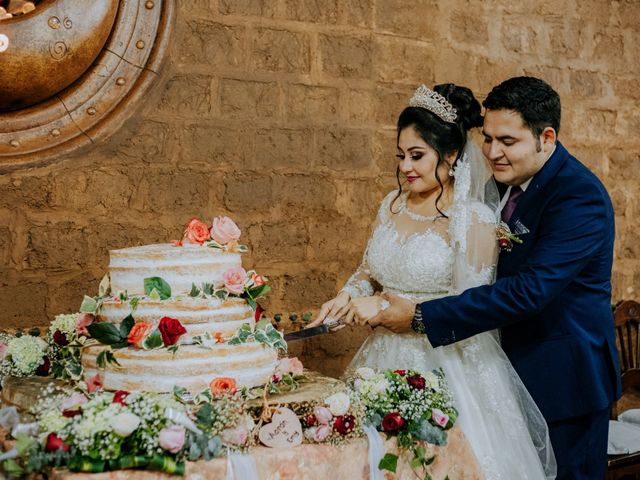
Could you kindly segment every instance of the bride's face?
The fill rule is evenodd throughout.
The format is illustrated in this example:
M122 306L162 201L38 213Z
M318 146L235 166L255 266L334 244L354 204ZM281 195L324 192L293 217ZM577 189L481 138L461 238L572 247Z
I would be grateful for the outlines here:
M443 185L447 184L450 178L448 175L449 166L446 162L442 162L438 166L438 155L435 149L425 142L412 125L403 129L400 133L398 143L398 155L397 153L398 164L402 181L403 176L405 181L402 185L411 193L422 194L441 189L435 175L436 169L438 170L438 175Z

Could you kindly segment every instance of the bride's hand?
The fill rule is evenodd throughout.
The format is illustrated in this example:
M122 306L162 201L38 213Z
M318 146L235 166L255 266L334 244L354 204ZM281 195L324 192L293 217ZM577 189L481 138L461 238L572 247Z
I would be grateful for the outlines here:
M349 302L349 310L343 320L345 324L354 323L360 325L364 325L381 311L382 300L380 296L376 295L374 296L355 298Z
M338 319L347 313L350 299L350 295L343 291L338 294L335 298L324 303L321 308L319 313L314 320L307 325L307 327L314 327L320 325L328 318Z

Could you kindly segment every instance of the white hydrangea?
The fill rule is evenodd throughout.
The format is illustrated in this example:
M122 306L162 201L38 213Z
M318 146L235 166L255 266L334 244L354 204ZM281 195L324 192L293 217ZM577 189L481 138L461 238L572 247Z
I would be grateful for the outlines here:
M75 327L78 319L80 315L78 312L73 314L61 314L57 315L51 323L49 329L50 334L52 335L58 330L65 334L65 335L69 340L71 337L71 335L75 335Z
M28 375L32 374L43 361L47 345L45 341L40 338L29 335L24 335L17 338L13 338L8 344L6 354L11 357L11 361L19 374Z

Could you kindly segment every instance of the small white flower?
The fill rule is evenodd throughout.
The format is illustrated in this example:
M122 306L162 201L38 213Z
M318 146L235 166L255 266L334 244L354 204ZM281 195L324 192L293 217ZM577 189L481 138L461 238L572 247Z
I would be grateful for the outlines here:
M124 412L113 417L110 421L112 427L114 432L122 437L128 436L135 431L140 424L141 420L137 415L128 412Z
M350 400L347 394L343 392L339 392L325 399L325 403L328 407L331 412L334 416L338 416L345 415L349 408L350 404Z
M433 373L432 372L428 372L428 373L424 375L425 380L428 387L435 389L437 389L437 388L439 384L439 380L437 376Z
M369 380L375 376L375 372L372 368L368 367L361 367L356 370L356 374L361 378L364 380Z
M373 391L377 393L384 393L389 387L389 382L385 377L377 382L376 383L373 388Z

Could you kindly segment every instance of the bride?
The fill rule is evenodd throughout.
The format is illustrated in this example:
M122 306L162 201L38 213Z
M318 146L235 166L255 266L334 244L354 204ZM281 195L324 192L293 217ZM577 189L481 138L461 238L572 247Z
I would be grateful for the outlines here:
M433 91L423 86L419 87L398 120L398 160L396 172L399 188L383 199L362 263L335 298L325 303L311 326L342 317L344 323L366 323L389 304L375 292L386 291L420 302L459 293L468 288L493 282L496 268L497 252L496 228L499 198L489 167L468 133L471 129L482 125L479 103L468 88L445 84L436 86ZM379 327L365 342L348 367L348 372L365 365L377 370L396 369L414 369L423 371L443 367L459 414L457 421L470 443L487 479L542 479L555 477L555 463L544 419L507 359L499 344L497 331L484 333L451 345L434 349L423 334L396 334Z

